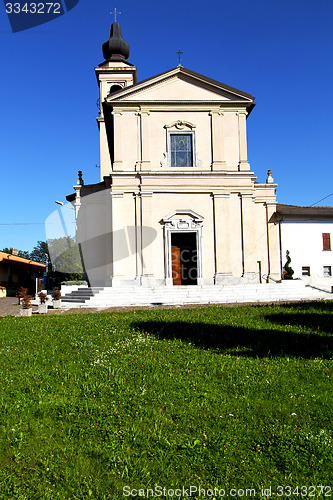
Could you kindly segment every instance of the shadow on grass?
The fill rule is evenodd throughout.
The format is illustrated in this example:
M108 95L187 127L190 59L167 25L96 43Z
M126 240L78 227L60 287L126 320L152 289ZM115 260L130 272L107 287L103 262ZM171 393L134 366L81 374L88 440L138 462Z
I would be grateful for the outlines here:
M230 326L220 326L215 324L178 322L145 321L132 323L132 327L149 333L160 339L179 339L190 343L199 348L206 349L216 349L224 353L237 356L262 357L289 356L293 357L312 358L318 357L329 358L333 356L333 336L326 335L313 333L283 331L279 330L258 329ZM287 314L277 315L269 315L269 320L281 324L303 324L303 321L317 323L310 315L297 315ZM302 316L301 320L298 316Z
M297 302L291 303L279 304L279 308L284 309L289 309L291 310L296 309L300 309L303 311L311 310L315 310L321 313L333 313L333 300L329 301L319 301Z
M319 340L321 338L326 338L324 337L317 336L315 332L317 332L320 334L333 335L332 316L327 314L321 314L319 311L314 313L307 312L303 313L285 313L281 315L279 314L270 314L265 318L270 321L280 325L289 325L303 328L307 328L311 329L315 338ZM304 334L301 334L303 339Z

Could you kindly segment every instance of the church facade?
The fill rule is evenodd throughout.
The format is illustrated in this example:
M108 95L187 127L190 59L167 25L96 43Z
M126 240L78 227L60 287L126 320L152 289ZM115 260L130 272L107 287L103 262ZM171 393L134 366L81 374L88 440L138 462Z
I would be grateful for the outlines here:
M77 217L77 238L80 243L85 267L91 284L105 286L158 286L217 285L243 283L257 283L270 277L276 280L281 279L278 226L276 222L276 186L269 172L266 183L258 183L248 161L246 132L247 120L255 105L253 96L180 66L138 83L135 66L128 62L129 46L122 38L119 25L116 21L111 27L110 39L103 45L104 62L95 69L100 92L100 110L97 120L100 132L100 156L101 178L97 184L85 185L80 178L74 193L66 198L75 206Z

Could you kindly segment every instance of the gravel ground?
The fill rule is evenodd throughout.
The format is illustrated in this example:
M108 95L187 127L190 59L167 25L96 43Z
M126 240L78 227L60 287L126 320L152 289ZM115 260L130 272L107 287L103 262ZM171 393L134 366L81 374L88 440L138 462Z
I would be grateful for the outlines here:
M95 312L104 312L125 311L129 311L139 309L150 309L155 306L150 307L148 306L139 306L137 307L121 307L99 308L82 308L56 309L54 310L50 308L48 310L47 315L53 315L80 314L85 314ZM11 316L20 316L20 312L18 303L18 299L14 297L7 297L5 298L0 298L0 317ZM38 314L37 310L37 306L33 306L33 314ZM178 307L176 306L163 306L166 307Z
M147 306L142 306L99 308L92 308L84 307L64 309L54 309L49 308L47 314L52 315L83 314L100 312L131 311L141 309L158 309L165 308L169 309L184 308L201 308L219 305L223 305L223 307L231 307L241 305L273 305L294 303L300 301L278 301L280 302L254 303L244 303L240 304L238 303L216 304L188 304L179 306L171 305ZM0 317L11 316L20 316L20 312L17 300L17 298L8 297L4 298L0 298ZM33 314L38 314L37 310L37 306L33 306ZM301 302L307 302L306 300Z
M6 297L4 298L0 298L0 317L11 316L20 316L20 312L18 303L18 299L14 297ZM92 312L96 312L99 311L95 308L76 308L66 310L58 309L54 310L49 308L47 314L63 314L85 313ZM33 306L33 314L37 314L37 306Z
M84 314L98 312L132 311L133 310L144 309L169 308L167 309L178 308L206 307L210 305L207 304L188 304L184 306L167 305L153 306L121 307L99 308L88 308L86 307L82 308L56 309L54 310L50 308L48 310L47 315L56 315L79 314ZM20 316L20 312L18 303L17 298L8 297L4 298L0 298L0 317L11 316ZM33 314L38 314L37 310L37 306L33 306ZM223 304L226 306L231 306L234 304Z

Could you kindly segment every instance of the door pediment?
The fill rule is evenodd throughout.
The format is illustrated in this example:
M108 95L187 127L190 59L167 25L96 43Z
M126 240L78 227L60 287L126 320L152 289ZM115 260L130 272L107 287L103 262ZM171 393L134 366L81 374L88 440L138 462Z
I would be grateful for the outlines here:
M197 213L192 210L188 209L179 209L172 212L172 213L165 217L160 221L162 224L176 227L179 229L183 228L184 229L194 227L202 224L204 218Z

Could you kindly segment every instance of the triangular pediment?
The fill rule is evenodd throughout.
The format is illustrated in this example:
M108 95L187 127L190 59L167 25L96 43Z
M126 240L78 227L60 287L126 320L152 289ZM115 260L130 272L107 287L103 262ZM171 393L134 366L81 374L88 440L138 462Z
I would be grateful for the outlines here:
M118 102L185 102L193 101L196 102L226 102L239 102L250 105L254 102L254 97L241 91L183 68L179 67L162 74L139 83L110 95L106 99L107 103Z

